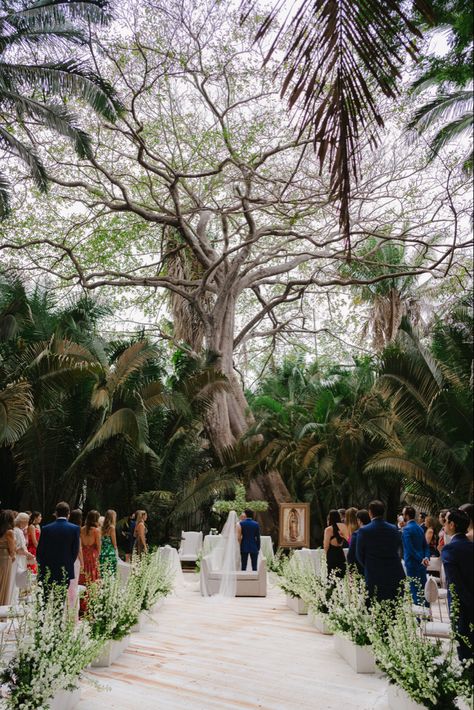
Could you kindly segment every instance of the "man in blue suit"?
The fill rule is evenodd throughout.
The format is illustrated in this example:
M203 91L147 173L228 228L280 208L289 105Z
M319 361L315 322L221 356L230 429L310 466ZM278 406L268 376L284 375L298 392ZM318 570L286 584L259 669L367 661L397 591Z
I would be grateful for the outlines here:
M40 580L67 585L74 576L74 564L78 555L80 544L80 530L79 526L71 524L68 521L70 511L69 506L66 502L60 502L56 507L56 521L43 527L41 533L37 549L37 559L39 566L39 574Z
M371 501L368 508L371 521L368 525L364 525L357 531L356 558L364 570L364 574L369 596L378 600L396 599L400 590L400 583L405 577L399 554L401 543L401 537L397 527L384 521L385 506L382 501Z
M444 528L446 533L452 537L450 543L443 546L441 556L444 568L448 590L448 601L451 610L451 591L457 596L459 607L459 616L457 624L459 637L458 654L461 660L473 658L474 634L473 630L474 618L474 543L469 540L466 535L469 525L469 516L462 510L453 509L448 511Z
M245 518L238 523L238 537L240 545L242 570L246 571L247 567L248 557L250 555L253 572L257 570L258 555L260 550L260 526L253 518L253 511L249 509L245 509Z
M414 508L410 506L406 506L402 512L405 524L402 530L403 551L406 573L410 580L410 590L414 604L424 604L424 589L427 578L427 574L426 569L429 563L430 557L430 550L423 529L416 521L416 512Z

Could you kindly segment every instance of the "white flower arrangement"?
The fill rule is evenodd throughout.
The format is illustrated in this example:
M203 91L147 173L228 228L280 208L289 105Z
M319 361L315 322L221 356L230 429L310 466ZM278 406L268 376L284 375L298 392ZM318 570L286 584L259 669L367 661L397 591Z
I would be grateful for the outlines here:
M454 639L446 649L439 640L434 641L422 635L419 623L411 611L412 601L408 587L402 599L396 603L387 603L377 604L372 607L372 623L368 631L377 664L387 675L391 682L399 686L417 703L431 710L457 710L456 698L461 697L472 703L473 692L471 667L473 662L461 664L456 657Z
M87 622L76 624L65 603L65 588L52 585L45 594L42 584L38 584L32 592L28 604L24 606L25 614L21 619L16 638L16 644L13 657L0 673L0 682L8 688L4 706L10 710L47 710L53 696L61 690L71 690L77 687L81 672L99 654L102 644L102 640L95 639Z
M137 589L131 572L126 588L122 587L118 576L111 571L106 570L100 579L88 586L87 595L87 604L85 616L90 625L93 637L105 641L113 640L118 641L125 637L137 622L141 610L142 600L142 593L135 593Z
M364 579L359 574L351 572L345 575L342 579L331 577L330 582L333 588L327 602L328 610L328 624L332 631L347 637L355 644L359 646L370 645L369 629L372 623L371 616L368 607L368 595Z
M154 552L148 555L142 555L133 559L131 573L127 587L127 593L141 597L141 611L145 611L151 609L158 600L170 594L173 588L174 575L170 568L169 562L161 557L158 552Z
M316 582L316 576L313 568L310 563L306 564L301 562L294 556L290 556L287 558L280 558L279 569L279 576L276 584L289 596L303 599L303 601L308 602L312 595Z

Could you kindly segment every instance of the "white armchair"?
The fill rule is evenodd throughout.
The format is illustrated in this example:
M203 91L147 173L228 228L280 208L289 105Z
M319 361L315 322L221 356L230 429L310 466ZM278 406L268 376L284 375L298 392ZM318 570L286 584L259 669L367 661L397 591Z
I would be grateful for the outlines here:
M259 558L257 571L236 571L236 596L241 597L265 597L267 594L267 575L266 560L261 554ZM200 572L200 587L202 596L211 596L219 593L222 576L221 572L212 570L211 555L207 555L202 558Z
M183 530L181 537L181 544L178 552L180 561L183 562L196 562L202 549L203 541L203 536L202 532L189 531L185 532Z

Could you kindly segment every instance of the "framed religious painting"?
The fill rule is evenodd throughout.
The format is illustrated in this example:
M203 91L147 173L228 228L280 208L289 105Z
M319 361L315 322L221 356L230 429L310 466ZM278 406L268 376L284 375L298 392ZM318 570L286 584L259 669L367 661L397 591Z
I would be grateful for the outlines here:
M294 548L301 547L309 547L310 541L310 503L283 503L279 505L279 538L278 543L280 547Z

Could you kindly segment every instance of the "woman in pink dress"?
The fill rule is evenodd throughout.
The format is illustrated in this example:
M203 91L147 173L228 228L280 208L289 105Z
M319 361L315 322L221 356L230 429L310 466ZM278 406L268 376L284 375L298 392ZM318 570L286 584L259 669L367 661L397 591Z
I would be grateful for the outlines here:
M40 525L42 518L41 512L34 511L30 516L26 535L27 541L27 551L36 558L36 552L41 532ZM28 569L35 575L38 573L38 569L36 561L28 562Z
M98 511L92 510L87 513L85 524L81 529L80 537L82 556L81 572L79 578L79 584L87 587L99 579L100 577L99 559L101 547L101 535L99 527L99 519L100 515ZM87 593L81 600L80 609L84 613L87 607Z

